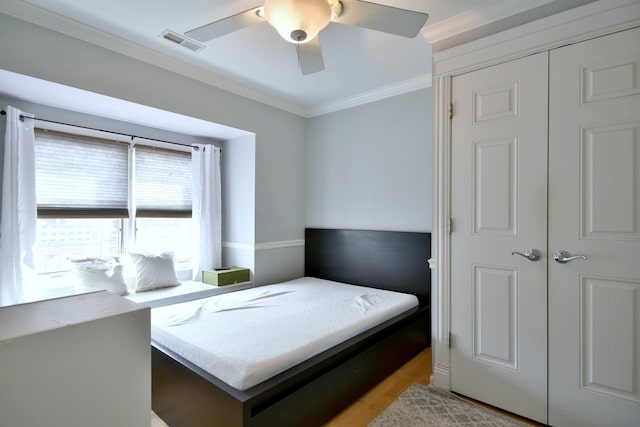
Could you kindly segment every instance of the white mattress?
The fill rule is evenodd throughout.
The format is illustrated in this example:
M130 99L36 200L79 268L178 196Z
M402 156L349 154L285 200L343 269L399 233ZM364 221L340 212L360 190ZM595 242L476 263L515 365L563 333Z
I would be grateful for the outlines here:
M245 390L283 371L411 308L418 305L417 298L412 295L345 284L314 278L305 277L280 284L269 285L168 306L151 309L151 332L152 340L183 357L236 389Z

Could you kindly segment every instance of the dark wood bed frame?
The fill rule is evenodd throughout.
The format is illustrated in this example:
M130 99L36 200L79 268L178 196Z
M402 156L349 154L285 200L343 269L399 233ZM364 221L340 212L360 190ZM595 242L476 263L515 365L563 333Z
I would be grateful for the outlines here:
M400 291L416 295L420 302L419 306L320 354L268 380L245 391L238 391L181 357L157 344L152 342L152 409L172 427L186 426L190 427L207 426L225 427L248 426L314 426L323 424L419 352L430 345L430 272L427 261L430 256L430 233L320 229L305 229L305 275L354 284Z

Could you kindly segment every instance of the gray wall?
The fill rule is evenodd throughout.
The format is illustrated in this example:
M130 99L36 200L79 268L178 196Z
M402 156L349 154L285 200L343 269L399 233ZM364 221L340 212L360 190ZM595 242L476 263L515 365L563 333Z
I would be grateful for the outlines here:
M245 130L256 134L255 153L255 215L254 234L241 250L254 251L254 244L303 239L306 219L305 204L306 185L305 166L306 119L179 75L143 62L0 13L0 60L0 67L7 70L165 110ZM283 262L286 272L278 271L278 279L300 276L303 272L302 265ZM269 276L272 270L265 270L263 275L258 267L253 271L255 283L261 284L276 280ZM259 258L266 255L269 250L255 251L256 266L260 265ZM295 247L301 253L303 247Z
M432 89L428 88L397 96L361 106L317 117L309 120L307 132L307 223L308 227L366 229L408 231L432 231Z
M226 266L237 266L250 267L252 272L256 272L254 244L256 213L255 207L256 193L256 150L255 135L249 135L230 140L225 142L221 159L222 181L222 216L223 222L222 245L222 263ZM296 275L299 269L287 269L286 275ZM269 277L270 282L277 280L266 272L260 275L264 277Z
M19 73L244 130L255 134L254 169L239 166L230 172L236 177L234 187L223 187L223 192L242 192L245 200L231 200L228 208L240 213L228 230L227 263L242 264L243 260L254 265L253 278L257 285L302 276L304 226L415 231L432 231L432 94L431 89L425 89L318 117L307 119L182 76L149 64L0 13L0 39L8 42L0 44L0 68ZM229 156L246 158L249 143L241 138Z

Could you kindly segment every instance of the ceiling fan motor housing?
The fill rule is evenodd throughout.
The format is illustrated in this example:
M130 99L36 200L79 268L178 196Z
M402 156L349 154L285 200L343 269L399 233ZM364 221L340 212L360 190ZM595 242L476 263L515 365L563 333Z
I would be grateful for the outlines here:
M290 37L291 39L296 41L299 43L306 41L307 35L305 31L300 29L298 29L291 32Z
M294 43L304 43L313 40L321 30L327 26L331 19L332 11L330 4L327 0L267 0L264 6L264 10L266 18L270 25L274 27L285 40Z

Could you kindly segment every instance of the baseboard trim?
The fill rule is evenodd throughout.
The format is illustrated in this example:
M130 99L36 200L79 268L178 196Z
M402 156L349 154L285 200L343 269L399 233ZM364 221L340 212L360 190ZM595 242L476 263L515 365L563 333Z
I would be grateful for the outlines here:
M438 365L434 365L433 368L432 375L430 379L430 384L436 387L447 390L451 390L450 369L446 367Z

